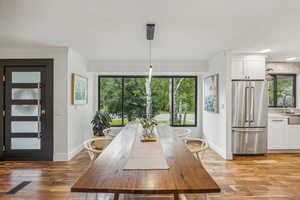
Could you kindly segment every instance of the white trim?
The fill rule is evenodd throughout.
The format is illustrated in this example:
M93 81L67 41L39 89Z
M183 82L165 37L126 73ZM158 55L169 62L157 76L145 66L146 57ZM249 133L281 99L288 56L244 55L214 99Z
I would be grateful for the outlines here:
M279 153L279 154L286 153L298 153L296 154L300 153L300 149L268 149L268 154Z
M81 144L80 145L73 149L68 155L68 160L70 160L78 154L84 147L84 146L85 145Z
M67 153L55 153L54 156L53 161L68 161L68 157Z
M152 71L152 76L185 76L200 76L204 74L201 72L160 72ZM144 71L146 72L90 72L88 73L93 73L97 75L98 76L104 75L111 76L109 75L122 76L136 76L134 75L148 76L148 71Z
M224 151L216 145L210 141L208 141L209 147L217 153L223 158L226 159L226 152Z
M227 152L226 159L227 160L233 160L233 154L230 150L230 152Z

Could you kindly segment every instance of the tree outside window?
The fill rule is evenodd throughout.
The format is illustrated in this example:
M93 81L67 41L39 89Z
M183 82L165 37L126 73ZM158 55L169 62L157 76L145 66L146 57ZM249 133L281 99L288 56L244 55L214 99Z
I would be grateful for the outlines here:
M174 126L196 126L196 103L197 91L196 87L197 83L197 77L188 76L184 77L166 76L168 77L157 77L153 76L151 84L152 102L152 117L159 122L167 123ZM99 110L108 113L112 116L112 126L122 126L126 124L130 121L135 121L145 117L146 109L146 88L145 86L147 77L139 76L135 77L127 76L110 77L106 76L99 76Z
M296 105L296 75L292 74L272 74L269 79L268 82L269 105L269 107L295 107Z

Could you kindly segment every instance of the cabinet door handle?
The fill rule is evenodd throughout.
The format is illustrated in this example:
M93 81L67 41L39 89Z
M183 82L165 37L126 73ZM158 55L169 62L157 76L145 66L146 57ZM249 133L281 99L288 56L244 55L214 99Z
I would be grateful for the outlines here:
M281 122L285 120L283 120L271 120L274 122Z

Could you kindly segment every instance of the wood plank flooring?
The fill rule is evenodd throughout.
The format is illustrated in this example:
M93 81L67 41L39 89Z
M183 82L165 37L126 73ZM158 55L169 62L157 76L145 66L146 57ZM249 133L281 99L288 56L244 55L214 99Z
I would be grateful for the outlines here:
M238 157L233 161L226 161L211 150L205 154L203 164L207 170L223 191L219 194L209 194L209 200L300 200L300 154L271 154L266 157L262 156ZM38 200L42 199L49 200L67 200L69 199L76 200L86 199L85 193L71 193L70 188L77 178L86 170L89 165L89 158L86 152L82 152L72 160L67 162L0 162L0 200ZM173 196L165 196L161 195L157 196L152 195L148 196L125 195L120 195L120 200L135 200L139 199L148 200L172 200ZM23 181L33 181L20 191L13 195L8 195L5 193ZM98 194L98 200L112 200L114 196L107 194ZM186 195L186 198L182 197L180 199L195 200L201 199L202 195ZM88 194L87 199L97 199L95 194Z

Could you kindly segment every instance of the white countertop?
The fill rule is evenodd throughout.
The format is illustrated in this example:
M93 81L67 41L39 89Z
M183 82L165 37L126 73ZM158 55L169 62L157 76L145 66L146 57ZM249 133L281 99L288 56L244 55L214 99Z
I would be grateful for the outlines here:
M283 114L277 113L269 113L268 116L270 118L289 118L289 116Z

